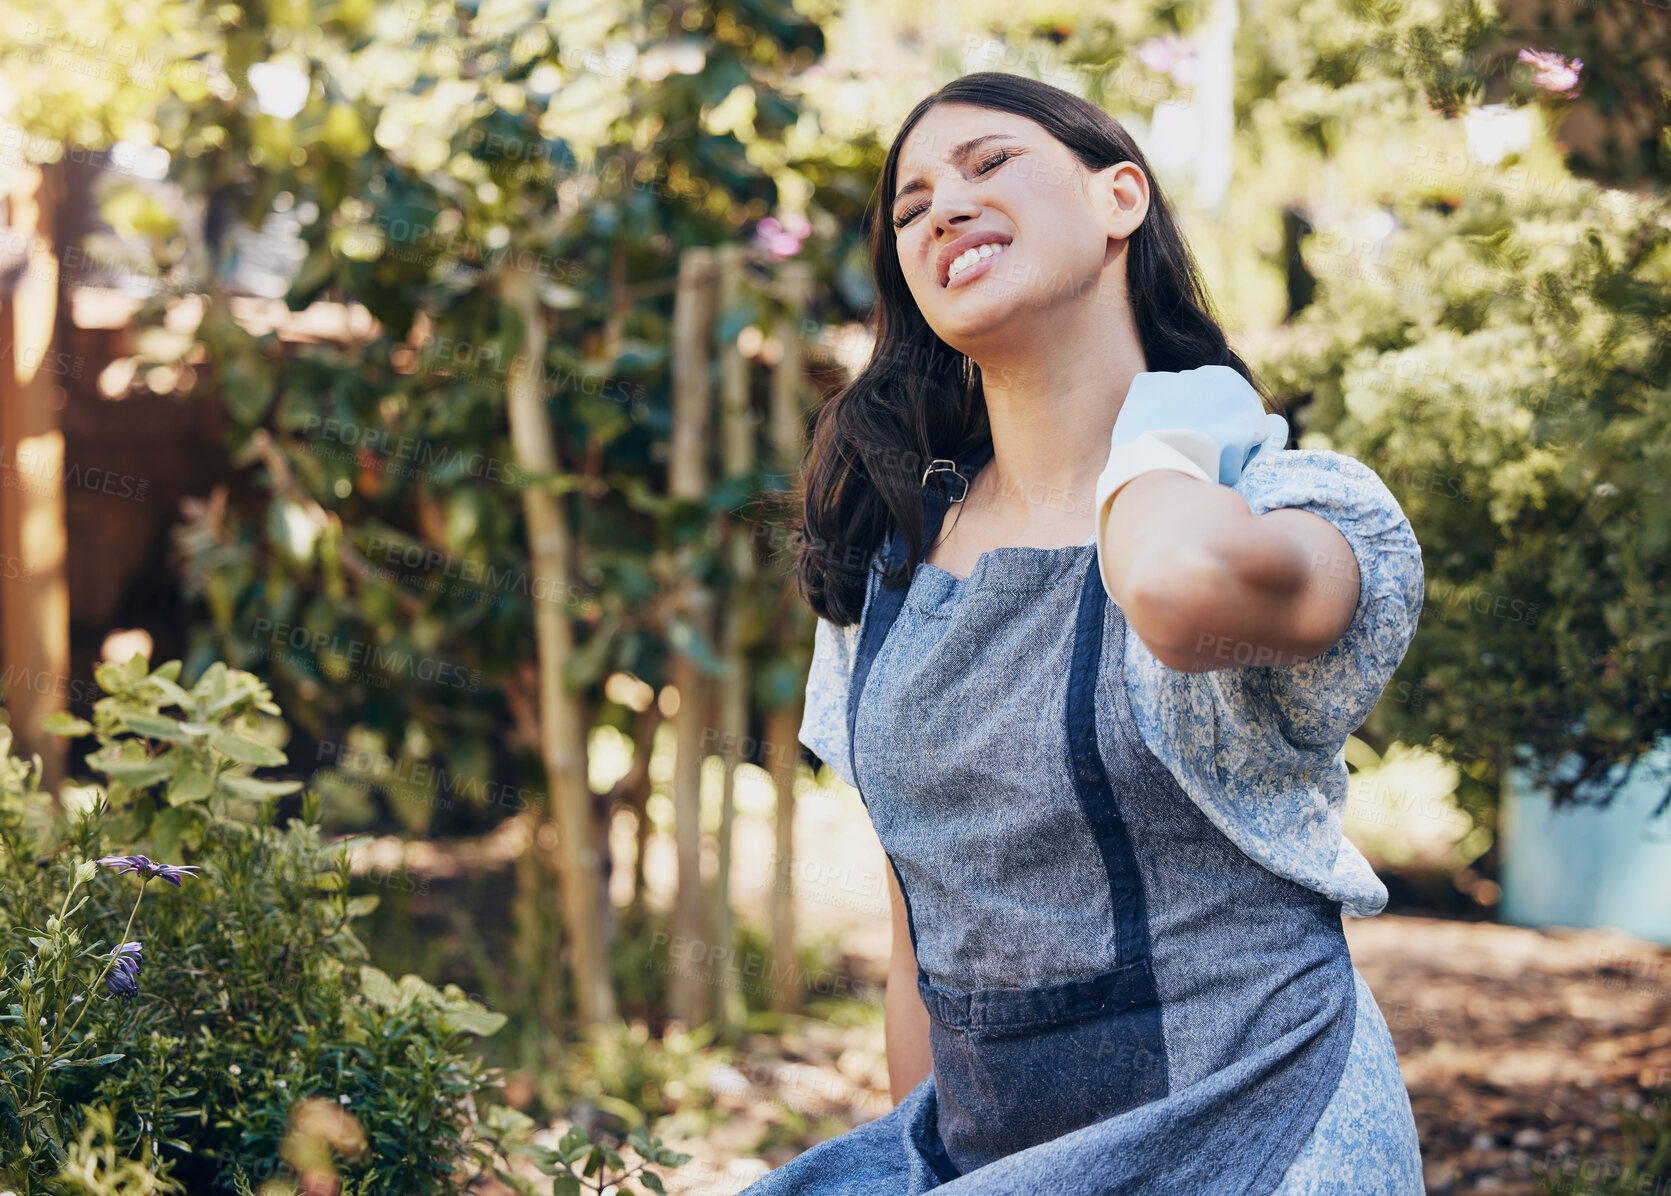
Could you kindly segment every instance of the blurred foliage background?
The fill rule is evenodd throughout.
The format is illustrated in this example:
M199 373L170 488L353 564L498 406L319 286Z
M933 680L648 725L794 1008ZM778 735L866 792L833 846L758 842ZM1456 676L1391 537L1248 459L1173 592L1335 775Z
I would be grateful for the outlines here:
M98 653L126 625L193 683L218 661L262 678L283 711L271 781L306 781L327 830L432 850L365 857L384 894L371 953L388 971L442 972L512 1020L483 1050L522 1076L518 1104L551 1115L582 1099L627 1121L677 1108L682 1085L645 1043L693 1055L802 1006L841 957L796 926L795 798L824 792L796 738L813 622L788 589L798 467L810 414L865 355L870 288L863 242L887 138L913 104L947 79L979 69L1026 73L1093 98L1133 130L1177 205L1232 337L1284 402L1299 445L1335 448L1372 464L1404 505L1424 550L1428 597L1415 645L1347 756L1368 794L1392 777L1442 817L1351 824L1405 900L1487 917L1500 896L1498 815L1505 768L1524 757L1561 803L1606 801L1610 777L1650 751L1671 717L1671 504L1664 502L1671 428L1671 76L1667 11L1629 2L1292 0L1072 3L589 3L283 0L272 4L12 1L0 14L0 114L9 218L7 343L20 367L9 410L89 429L113 408L189 415L205 469L151 554L165 572L151 617L97 626ZM20 680L73 669L17 600L4 605L7 704L21 753L45 752L50 780L78 773L35 728L54 709L89 716L94 695ZM189 860L203 836L188 801L155 823L154 855ZM45 259L55 323L32 345L10 327ZM733 901L734 836L772 854L760 902ZM19 481L30 428L12 414L5 451ZM692 942L719 970L669 963ZM166 458L135 471L170 494Z

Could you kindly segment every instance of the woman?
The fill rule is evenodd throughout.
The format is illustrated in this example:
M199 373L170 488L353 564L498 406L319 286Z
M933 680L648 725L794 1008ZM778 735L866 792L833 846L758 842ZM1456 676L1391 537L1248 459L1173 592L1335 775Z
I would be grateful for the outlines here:
M890 861L895 943L884 1004L893 1111L810 1150L749 1188L748 1193L1239 1193L1420 1193L1423 1189L1414 1122L1387 1028L1348 954L1340 916L1378 913L1387 892L1342 832L1345 739L1372 709L1413 634L1422 601L1421 551L1397 502L1367 466L1334 452L1293 449L1211 314L1189 253L1135 143L1109 115L1064 91L1020 77L982 72L953 81L912 111L888 153L873 240L879 338L870 364L821 414L807 463L801 591L820 616L802 740L860 792Z

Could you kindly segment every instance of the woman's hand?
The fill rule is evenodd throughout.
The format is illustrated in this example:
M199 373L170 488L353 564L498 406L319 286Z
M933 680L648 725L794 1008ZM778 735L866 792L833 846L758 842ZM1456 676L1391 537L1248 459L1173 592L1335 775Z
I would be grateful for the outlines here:
M1255 518L1246 501L1230 487L1260 452L1281 452L1287 440L1287 421L1266 413L1252 385L1228 367L1204 367L1187 372L1139 374L1117 418L1109 461L1097 486L1097 543L1103 586L1159 661L1176 670L1199 672L1238 665L1284 666L1321 654L1343 634L1358 605L1357 561L1343 535L1325 519L1306 511L1280 509Z
M1234 486L1248 463L1262 450L1279 451L1285 446L1289 427L1282 416L1266 413L1258 394L1243 376L1226 366L1205 366L1186 371L1139 373L1131 382L1112 429L1110 452L1095 489L1097 528L1100 536L1109 506L1121 487L1141 473L1157 469L1174 469L1207 481Z
M1178 449L1201 467L1206 479L1233 487L1244 469L1260 451L1280 451L1286 444L1288 425L1283 416L1267 413L1257 392L1241 374L1228 366L1210 365L1184 371L1144 372L1135 376L1119 411L1111 436L1111 457L1098 488L1099 509L1111 497L1121 481L1135 475L1135 470L1122 475L1121 460L1137 463L1137 457L1124 447L1147 435Z

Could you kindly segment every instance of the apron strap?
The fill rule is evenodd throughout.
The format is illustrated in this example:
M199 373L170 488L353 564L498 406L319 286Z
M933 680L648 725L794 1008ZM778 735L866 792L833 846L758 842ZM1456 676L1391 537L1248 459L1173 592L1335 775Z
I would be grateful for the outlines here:
M1108 599L1099 568L1097 546L1082 577L1066 703L1065 730L1073 785L1103 860L1113 914L1117 962L1122 966L1141 960L1144 989L1136 998L1151 1004L1155 1015L1150 1044L1164 1060L1165 1050L1159 1023L1159 1007L1151 962L1151 945L1145 893L1133 846L1106 769L1099 742L1097 696ZM1122 634L1125 626L1122 618L1117 626Z
M850 775L858 781L857 756L854 742L859 701L872 665L897 618L909 588L909 584L893 588L882 585L880 579L883 568L873 562L866 580L870 590L861 617L862 627L849 682L847 721ZM924 544L933 544L950 504L950 494L937 476L934 485L924 484L922 490L925 533ZM880 555L888 568L902 567L907 561L907 548L897 526L892 525L886 538ZM904 901L913 951L917 944L917 933L908 895L897 866L890 855L889 862ZM989 442L968 464L969 476L991 456L992 448ZM861 802L865 800L860 786Z
M856 754L853 735L859 699L872 664L894 623L903 604L909 585L893 588L882 585L877 576L867 576L867 585L873 588L863 609L861 634L850 678L847 713L850 775L857 779ZM937 476L934 485L924 484L921 489L925 532L924 544L933 544L950 505L950 494ZM887 568L903 567L907 558L906 546L896 523L890 529L879 554ZM989 441L965 464L970 476L990 459L993 450ZM870 573L878 576L884 570L873 561Z

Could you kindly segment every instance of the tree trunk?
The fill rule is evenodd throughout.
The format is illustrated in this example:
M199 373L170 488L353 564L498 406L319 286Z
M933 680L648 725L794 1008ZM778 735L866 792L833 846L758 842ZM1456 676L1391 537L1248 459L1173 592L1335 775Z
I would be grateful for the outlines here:
M615 1014L614 996L602 948L598 902L600 864L591 828L592 798L588 783L586 731L582 701L567 692L563 678L574 648L572 623L559 595L569 594L571 537L560 495L532 485L523 493L532 573L549 581L550 600L536 601L534 614L539 662L540 745L551 799L546 814L557 830L562 863L559 890L578 1014L583 1023L605 1022ZM541 390L547 337L532 273L512 270L501 276L501 294L523 322L522 343L509 375L507 405L513 453L518 464L533 472L548 475L559 471L554 434Z
M53 393L61 391L54 368L60 281L54 234L56 210L62 186L62 164L18 169L16 188L9 194L12 232L26 246L24 267L0 307L0 366L0 468L6 488L0 499L0 557L12 567L0 569L0 657L5 677L0 682L15 738L12 750L22 761L41 756L40 787L57 807L57 790L64 775L67 740L41 730L41 719L65 709L70 688L69 598L66 576L65 442Z
M720 684L719 739L724 765L721 814L717 847L717 871L714 894L716 958L727 961L734 960L734 931L731 904L731 876L736 772L748 727L750 680L742 637L748 592L754 585L755 566L752 539L747 522L721 517L729 551L732 580L732 601L728 602L722 649L732 674ZM719 347L721 371L722 462L724 475L728 480L749 473L755 465L754 431L750 418L749 365L733 335ZM742 299L745 249L733 243L720 250L720 313L732 311ZM726 985L720 989L723 1028L741 1024L747 1013L742 992Z
M776 795L775 826L775 870L769 900L774 1008L791 1012L799 1009L798 961L796 953L793 878L794 785L799 765L798 730L805 698L798 697L768 715L766 740ZM776 330L781 355L774 367L770 424L775 464L786 480L786 491L796 491L794 480L804 449L805 398L800 335L804 312L811 295L812 275L805 263L791 261L780 270L783 307ZM797 601L792 591L785 595L786 602Z
M669 1016L693 1028L713 1017L713 994L705 970L711 957L712 929L701 877L700 789L708 686L696 660L675 642L670 673L679 698L675 717L677 751L673 781L678 872L668 990ZM673 330L673 424L668 486L671 497L700 503L707 495L706 454L711 396L708 344L712 311L713 253L705 247L692 247L681 255ZM706 635L712 624L712 597L688 579L676 607L696 633Z

